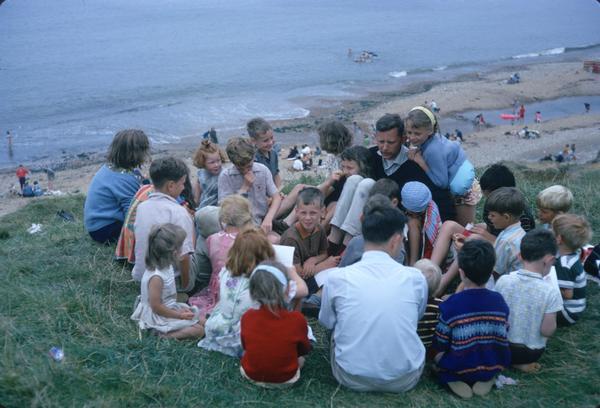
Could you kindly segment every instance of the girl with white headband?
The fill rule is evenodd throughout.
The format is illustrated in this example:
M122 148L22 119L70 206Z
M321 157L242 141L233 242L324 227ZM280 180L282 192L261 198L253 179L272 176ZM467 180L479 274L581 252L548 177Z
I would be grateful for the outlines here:
M463 226L470 222L474 222L475 206L481 197L475 178L474 167L468 159L465 152L458 143L450 141L439 134L439 126L436 116L428 109L418 105L410 111L405 121L405 132L410 144L409 159L413 160L423 169L434 184L443 189L449 189L455 198L455 205L457 212L457 221Z
M257 385L265 387L276 387L289 386L297 382L300 377L300 370L304 362L303 355L307 354L311 348L308 336L308 328L306 320L299 311L288 311L288 301L293 282L288 280L285 266L275 261L265 261L256 267L250 277L250 297L259 304L259 309L249 309L241 318L241 341L244 352L241 361L240 369L242 376Z

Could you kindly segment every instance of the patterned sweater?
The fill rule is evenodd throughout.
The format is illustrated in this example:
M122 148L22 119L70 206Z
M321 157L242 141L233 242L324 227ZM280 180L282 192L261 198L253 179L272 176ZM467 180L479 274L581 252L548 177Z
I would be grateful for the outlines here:
M433 348L438 352L444 353L438 364L440 371L440 379L442 383L457 381L463 381L471 384L478 381L488 381L510 364L511 358L507 336L509 308L500 294L486 289L482 288L465 290L452 296L440 305L440 318L437 326L433 344Z

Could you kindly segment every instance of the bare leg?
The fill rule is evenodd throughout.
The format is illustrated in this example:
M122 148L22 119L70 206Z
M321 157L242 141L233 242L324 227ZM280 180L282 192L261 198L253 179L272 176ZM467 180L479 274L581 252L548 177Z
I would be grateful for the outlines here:
M534 363L524 364L518 364L512 365L512 367L520 371L527 373L533 373L537 372L541 369L541 365L539 363L535 362Z
M325 218L321 221L321 226L326 229L329 229L330 224L331 220L333 217L335 210L337 202L332 202L327 206Z
M457 260L454 260L447 272L442 275L440 286L438 290L434 296L438 297L443 294L448 286L458 275L458 264Z
M458 223L464 227L469 223L474 223L475 218L476 206L464 204L456 206L456 219Z
M447 256L450 245L452 242L452 238L455 233L461 233L465 230L461 225L456 222L452 221L447 221L443 223L437 238L432 252L431 261L440 266L442 266L442 264L445 260Z
M413 266L418 260L421 247L421 239L422 235L421 230L421 224L420 220L414 217L409 217L407 222L408 226L408 266Z
M337 244L341 243L344 237L344 232L339 228L334 225L331 225L331 230L329 235L328 238L329 241L335 244Z
M197 324L175 331L167 333L161 336L165 338L181 339L192 338L201 338L205 335L204 329L204 325L198 322Z
M305 361L305 358L301 356L302 357L298 357L298 365L299 369L302 369L304 365Z

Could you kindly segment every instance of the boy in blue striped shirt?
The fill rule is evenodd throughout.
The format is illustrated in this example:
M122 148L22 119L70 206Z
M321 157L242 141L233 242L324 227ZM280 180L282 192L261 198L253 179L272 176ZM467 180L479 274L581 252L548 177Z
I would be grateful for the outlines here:
M560 326L568 326L574 324L585 309L586 305L585 293L586 289L586 275L580 260L579 249L591 239L591 227L584 217L572 214L562 214L553 219L552 225L557 241L559 254L556 259L555 266L558 282L563 300L563 310L558 315L557 321Z

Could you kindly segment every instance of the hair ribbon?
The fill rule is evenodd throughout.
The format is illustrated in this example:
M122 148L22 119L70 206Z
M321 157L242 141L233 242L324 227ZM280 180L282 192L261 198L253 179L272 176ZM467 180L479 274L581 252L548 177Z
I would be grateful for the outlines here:
M250 276L250 278L258 271L264 271L270 274L276 278L282 285L282 286L286 286L288 283L288 281L286 277L282 271L275 267L270 265L257 265L259 266L255 267Z

